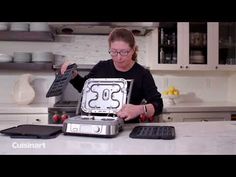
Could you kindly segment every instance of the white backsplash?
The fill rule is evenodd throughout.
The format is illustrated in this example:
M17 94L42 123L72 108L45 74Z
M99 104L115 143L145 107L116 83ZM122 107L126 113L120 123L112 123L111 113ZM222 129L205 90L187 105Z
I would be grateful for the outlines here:
M162 92L168 89L169 86L173 86L180 90L180 97L175 101L180 102L203 102L234 101L228 96L229 84L229 74L225 72L215 72L201 71L199 72L195 71L187 72L183 72L179 71L175 72L161 71L163 72L152 72L159 91Z
M236 88L235 83L236 75L229 76L229 74L224 72L196 72L198 71L190 72L172 72L166 71L156 72L155 70L152 74L160 92L166 90L171 84L180 90L181 96L180 101L236 101L236 98L234 88ZM43 51L49 51L55 54L61 54L67 56L68 60L74 61L79 64L94 64L101 60L109 59L107 37L102 35L98 36L92 35L79 35L75 36L62 36L60 42L14 42L0 41L0 53L10 54L11 55L16 51L34 52ZM33 103L47 103L52 101L44 96L48 90L55 77L53 72L47 73L42 72L33 72L34 78L32 85L36 92L36 96ZM24 72L17 72L12 70L11 73L0 71L0 103L13 103L14 101L11 94L15 81L19 78L19 74L24 74ZM136 38L139 49L138 56L138 61L140 64L144 64L146 60L146 37L141 36Z

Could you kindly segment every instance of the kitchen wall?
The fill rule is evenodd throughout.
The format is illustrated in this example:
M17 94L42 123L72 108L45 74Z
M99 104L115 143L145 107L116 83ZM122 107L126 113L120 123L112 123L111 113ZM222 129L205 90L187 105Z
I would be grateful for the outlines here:
M236 74L235 72L231 72L228 81L229 88L228 86L228 100L235 102L236 102Z
M152 72L159 91L161 92L168 88L171 84L180 90L181 94L180 102L187 101L193 101L197 102L206 101L236 101L236 97L233 92L235 85L236 74L230 74L226 72L204 72L190 71L192 72L184 71L179 72L161 71L162 72L154 71ZM0 53L3 53L12 55L14 51L24 51L28 52L43 51L50 51L56 54L66 55L68 60L73 61L79 64L94 64L101 60L109 59L110 57L107 51L108 49L107 36L99 35L82 35L72 36L60 36L57 40L57 42L10 42L0 41ZM47 103L53 101L45 97L46 93L50 86L54 78L54 72L43 71L41 72L32 72L34 79L32 82L33 87L36 91L36 98L34 103ZM10 70L12 71L0 71L0 103L14 103L11 91L17 79L19 78L20 74L24 74L26 72ZM146 58L147 44L146 37L142 36L136 37L139 48L138 59L139 63L145 65Z
M7 71L1 71L0 74L0 103L15 103L13 96L14 92L13 92L16 81L19 79L22 74L26 74L27 73L32 74L32 78L30 83L33 88L35 92L35 98L33 102L31 103L42 103L49 104L54 102L54 98L46 98L46 93L49 88L55 77L54 73L50 72L42 73L44 72L37 72L11 71L5 72Z
M175 102L211 102L218 101L216 102L227 101L231 101L231 97L228 96L228 91L231 89L229 84L231 80L229 80L229 73L225 72L207 71L170 71L162 71L160 72L156 71L152 73L160 91L167 90L169 86L175 86L180 92L180 97Z

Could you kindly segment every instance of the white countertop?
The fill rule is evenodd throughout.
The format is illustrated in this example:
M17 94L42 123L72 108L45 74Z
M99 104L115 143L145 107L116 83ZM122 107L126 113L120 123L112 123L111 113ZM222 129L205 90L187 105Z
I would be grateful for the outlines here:
M177 103L173 105L164 105L163 111L164 113L171 112L207 112L214 111L212 112L218 111L222 111L236 112L236 102L194 102L187 102L185 103Z
M0 134L0 154L106 154L172 154L236 154L236 122L232 121L220 121L216 122L189 122L167 123L153 123L150 125L170 125L175 127L176 131L176 139L172 140L162 140L140 139L135 139L129 138L129 134L133 127L140 124L133 124L125 125L124 130L117 136L113 138L100 138L92 137L70 136L62 134L53 139L13 139L7 136ZM1 130L8 127L0 126ZM149 125L151 123L145 123L145 125ZM26 148L19 148L23 146Z

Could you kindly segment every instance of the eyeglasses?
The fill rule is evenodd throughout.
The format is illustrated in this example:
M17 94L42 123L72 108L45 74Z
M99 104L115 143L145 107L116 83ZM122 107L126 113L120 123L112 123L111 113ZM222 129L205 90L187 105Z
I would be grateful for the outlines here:
M122 56L127 56L131 50L123 50L119 51L109 50L109 54L114 57L118 55L119 54Z

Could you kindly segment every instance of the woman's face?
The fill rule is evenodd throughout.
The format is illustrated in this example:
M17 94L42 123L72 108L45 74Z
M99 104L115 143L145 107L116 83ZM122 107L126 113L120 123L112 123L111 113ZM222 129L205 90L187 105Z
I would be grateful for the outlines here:
M110 44L110 51L109 49L110 54L112 57L114 63L117 68L123 70L130 69L134 62L132 59L132 54L133 56L134 50L131 48L130 48L129 44L123 41L115 41Z

